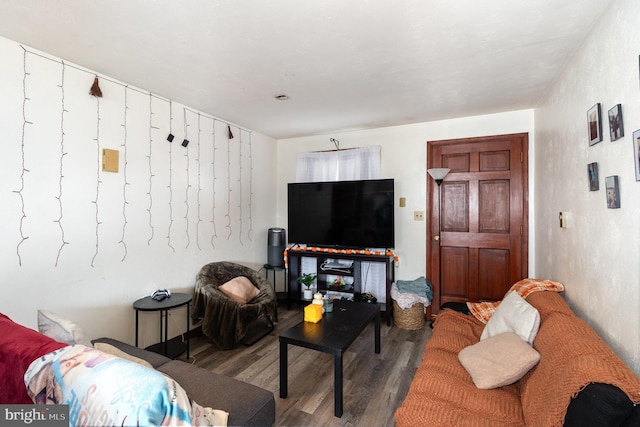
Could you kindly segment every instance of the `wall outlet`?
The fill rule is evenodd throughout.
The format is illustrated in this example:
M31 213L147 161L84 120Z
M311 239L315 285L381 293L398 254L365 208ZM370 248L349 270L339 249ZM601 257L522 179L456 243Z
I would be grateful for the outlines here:
M422 211L414 211L414 221L424 221L424 212Z

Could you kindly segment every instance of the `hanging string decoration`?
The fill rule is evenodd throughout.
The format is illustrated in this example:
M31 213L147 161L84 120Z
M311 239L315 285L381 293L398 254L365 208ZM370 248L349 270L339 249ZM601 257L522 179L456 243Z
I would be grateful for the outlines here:
M197 195L197 212L196 235L196 245L199 250L201 250L199 239L199 229L202 222L201 213L201 206L200 197L202 189L201 182L201 165L200 161L201 153L201 114L198 112L197 117L198 132L197 139L197 154L196 158L197 166L197 180L198 184Z
M253 232L252 209L253 190L252 179L253 175L252 148L252 132L249 132L249 191L248 210L249 210L248 214L249 218L249 226L248 237L250 241L253 241L252 236Z
M68 217L69 204L64 202L69 196L64 193L66 181L65 173L69 174L67 162L68 137L64 134L69 122L68 99L68 69L72 68L91 76L93 83L89 90L89 95L96 100L95 107L96 125L95 134L91 139L95 141L96 171L94 191L90 190L90 203L94 205L95 229L95 248L90 264L94 268L101 249L101 235L104 213L101 209L107 198L101 179L101 143L109 129L102 122L102 116L106 110L101 101L103 94L100 84L106 82L124 87L124 106L122 123L123 133L120 145L123 151L122 222L121 236L118 243L123 247L122 262L128 258L128 248L132 237L128 222L131 212L130 196L132 175L128 164L134 151L129 152L131 124L130 110L131 90L149 96L149 127L147 159L148 164L147 209L150 234L147 242L149 247L155 237L153 192L155 179L153 156L154 137L157 129L154 108L156 98L169 103L169 142L174 140L172 101L129 86L60 60L30 51L21 46L23 53L22 105L21 168L18 179L20 185L12 191L20 198L19 233L15 248L19 266L23 264L24 242L31 238L27 234L28 192L26 188L29 184L26 158L30 152L29 129L34 123L28 120L31 100L29 96L34 87L31 74L28 69L30 56L36 56L61 64L60 89L60 115L59 146L57 158L57 189L53 191L57 207L53 221L60 237L54 266L59 264L67 246L68 226L63 220ZM187 247L190 247L190 217L196 216L189 210L197 205L196 244L201 251L200 234L204 220L202 214L203 202L203 192L209 184L202 181L208 174L203 172L202 153L203 116L213 120L211 136L212 144L211 164L213 175L211 194L211 244L215 249L222 198L215 193L225 173L217 168L225 166L220 161L216 127L216 118L197 112L198 130L197 154L189 153L187 108L183 108L185 141L181 144L186 148L186 187L185 194ZM253 190L253 176L251 132L243 134L244 129L237 126L235 132L229 123L222 122L227 128L227 189L226 226L230 240L236 215L232 213L238 199L239 244L244 245L247 236L252 241L253 228L252 210ZM175 254L172 239L174 218L173 205L173 144L169 144L168 157L168 217L167 244ZM196 201L190 200L192 181L195 172L198 178ZM234 133L240 132L238 152L230 144L235 137ZM197 161L197 171L190 172L191 161ZM238 169L233 169L238 161Z
M238 198L239 220L239 241L242 246L244 246L242 239L243 223L242 200L242 174L243 176L242 159L243 133L240 129L240 142L238 150L239 172L237 181L238 183L238 191L239 193Z
M169 198L168 205L169 203L169 220L167 240L168 240L168 245L172 250L175 254L175 249L171 243L171 233L173 222L173 199L172 176L173 172L172 165L172 144L169 144L169 182L168 186ZM169 105L170 119L169 117L170 129L170 133L168 139L170 143L173 140L172 127L173 116L172 113L172 102L170 101Z
M65 77L65 64L62 60L61 78L61 82L58 86L61 90L61 115L60 138L60 149L59 170L58 193L55 197L58 202L59 212L59 217L53 222L57 223L60 230L61 242L56 258L55 265L57 268L62 250L68 243L65 239L65 231L62 223L63 215L63 205L62 201L63 189L64 167L64 158L67 154L65 151L65 142L64 121L65 113L68 112L65 108L65 93L64 89Z
M217 237L217 234L215 221L216 199L215 187L216 185L216 168L215 164L216 158L216 139L215 126L216 122L214 118L212 128L212 163L211 161L213 179L212 188L211 198L212 202L212 217L211 221L213 229L212 235L210 241L213 249L215 247L214 241Z
M128 224L126 211L128 202L127 199L127 187L129 183L127 179L127 168L128 164L127 159L127 139L128 135L127 122L128 98L128 87L124 86L124 99L123 122L121 125L123 128L123 142L121 145L123 153L123 186L122 190L123 194L123 203L122 210L123 222L121 238L118 243L122 245L124 250L124 253L121 262L126 259L128 252L127 246L125 240L127 223Z
M22 245L29 237L24 235L24 221L27 217L23 192L25 188L25 174L29 172L25 166L25 137L27 125L31 125L34 124L26 119L26 106L28 101L30 100L27 95L27 77L31 74L27 72L27 52L24 47L20 46L23 50L23 82L22 86L23 94L22 115L23 119L21 139L21 167L20 180L21 184L19 189L12 191L19 195L21 206L21 213L19 229L20 236L20 240L17 246L16 251L19 265L22 266L22 259L20 249Z
M155 234L155 229L153 225L152 211L153 205L152 191L153 187L153 179L156 175L153 173L152 162L153 134L153 129L157 130L160 128L153 125L153 118L154 114L153 109L153 97L151 93L149 95L149 146L147 158L148 160L149 182L147 195L148 195L149 202L147 210L150 230L150 235L147 244L150 246Z
M185 215L185 229L187 241L185 248L187 248L190 246L189 223L189 192L190 184L189 163L188 134L187 112L186 108L183 108L183 114L184 132L185 138L182 145L186 148L184 156L186 159L186 176L185 199L185 204L186 208Z
M95 235L96 239L94 256L91 261L91 267L94 267L94 263L99 251L99 227L101 224L99 217L99 204L100 186L101 182L100 177L100 119L101 121L100 112L100 97L96 97L96 116L97 120L96 125L96 138L93 139L96 143L96 155L97 159L96 176L96 185L95 198L92 202L95 206Z
M231 162L230 141L233 135L229 126L228 127L227 150L227 185L228 189L227 194L227 210L225 216L227 220L227 228L229 233L226 240L229 240L232 234L231 221L231 194L232 190L231 185Z

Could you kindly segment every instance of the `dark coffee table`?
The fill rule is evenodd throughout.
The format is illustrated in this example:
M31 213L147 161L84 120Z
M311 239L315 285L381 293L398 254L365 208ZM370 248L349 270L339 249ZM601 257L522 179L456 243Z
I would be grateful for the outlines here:
M318 323L302 322L285 331L279 336L280 344L280 398L286 398L288 393L288 344L294 345L334 355L334 415L341 418L343 411L343 354L372 320L375 321L375 353L380 353L380 310L378 305L358 302L342 301L334 301L333 313L325 313L322 320Z

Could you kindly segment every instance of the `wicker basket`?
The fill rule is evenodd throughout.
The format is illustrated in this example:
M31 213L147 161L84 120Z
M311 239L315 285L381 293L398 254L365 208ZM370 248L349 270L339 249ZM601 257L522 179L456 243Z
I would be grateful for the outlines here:
M420 303L413 304L411 307L404 309L401 308L394 299L393 302L393 314L395 325L402 329L411 330L416 330L420 329L424 326L425 322L424 304Z

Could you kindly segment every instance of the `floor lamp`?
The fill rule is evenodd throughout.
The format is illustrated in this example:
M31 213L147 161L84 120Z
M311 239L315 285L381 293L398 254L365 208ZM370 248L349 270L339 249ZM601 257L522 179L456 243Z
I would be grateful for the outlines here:
M442 265L440 249L441 243L441 185L446 175L450 172L450 168L432 168L427 170L428 174L434 179L438 187L438 235L434 239L438 241L438 264L439 282L438 286L441 286L442 282ZM433 327L433 322L431 322L430 326Z

